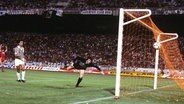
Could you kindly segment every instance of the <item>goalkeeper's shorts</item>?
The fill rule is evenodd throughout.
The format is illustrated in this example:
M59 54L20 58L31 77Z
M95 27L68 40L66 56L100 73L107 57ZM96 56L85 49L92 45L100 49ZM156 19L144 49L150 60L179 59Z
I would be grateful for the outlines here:
M86 70L86 66L84 65L75 64L73 65L75 69L80 70Z
M25 61L20 59L15 59L15 66L24 65L25 63Z

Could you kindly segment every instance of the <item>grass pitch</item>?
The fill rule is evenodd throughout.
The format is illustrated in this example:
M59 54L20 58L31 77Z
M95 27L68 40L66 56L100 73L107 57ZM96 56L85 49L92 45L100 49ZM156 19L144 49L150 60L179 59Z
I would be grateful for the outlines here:
M106 76L98 75L86 74L79 88L75 88L75 84L78 78L78 73L68 73L54 72L32 71L26 71L26 83L22 83L16 82L16 72L12 70L5 70L5 72L0 72L0 104L136 104L184 104L184 92L179 89L176 84L172 80L166 79L159 79L158 84L158 90L152 90L152 78L145 78L123 77L121 83L121 92L122 94L120 99L116 100L113 99L114 95L115 76L111 76L105 75Z

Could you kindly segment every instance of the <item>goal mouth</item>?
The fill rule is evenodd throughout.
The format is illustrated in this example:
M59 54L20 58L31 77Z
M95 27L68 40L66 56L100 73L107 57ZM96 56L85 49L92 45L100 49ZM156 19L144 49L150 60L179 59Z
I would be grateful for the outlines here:
M161 78L166 74L165 71L168 71L172 74L169 76L167 76L167 78L174 79L178 86L183 90L184 90L183 83L184 80L180 80L184 77L179 74L179 70L183 71L184 67L184 62L183 64L182 56L180 52L177 40L178 36L176 33L165 33L160 30L155 24L152 20L150 16L151 15L151 11L147 9L120 9L119 20L118 42L116 75L116 81L115 96L119 96L120 94L120 81L121 77L120 76L124 74L131 73L130 76L136 76L141 73L141 74L145 74L147 70L147 72L151 73L154 78L156 77L155 82L157 79L157 77ZM155 57L156 52L155 49L159 51L159 54L157 59ZM156 62L156 60L159 60L157 65L155 66ZM156 48L153 47L154 43L157 43L155 47ZM157 37L160 37L159 41L157 41ZM132 68L132 70L127 70L127 68ZM157 66L157 70L155 71L155 67ZM156 89L153 84L152 83L154 89Z

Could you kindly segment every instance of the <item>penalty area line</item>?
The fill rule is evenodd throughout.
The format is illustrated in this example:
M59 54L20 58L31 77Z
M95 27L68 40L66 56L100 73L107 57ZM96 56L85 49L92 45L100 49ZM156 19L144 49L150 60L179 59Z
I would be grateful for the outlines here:
M115 96L111 96L107 97L100 98L89 100L83 101L72 103L73 104L87 104L91 102L95 102L109 99L113 99L114 97ZM154 89L147 89L149 90L144 90L132 92L125 95L131 95L139 93L146 92L154 91ZM157 89L161 89L173 86L174 85L170 85L166 86L163 86L156 89L157 91Z

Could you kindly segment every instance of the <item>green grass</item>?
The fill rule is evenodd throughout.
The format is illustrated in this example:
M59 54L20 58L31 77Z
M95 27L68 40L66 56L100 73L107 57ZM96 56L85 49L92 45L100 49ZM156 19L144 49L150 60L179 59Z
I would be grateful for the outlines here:
M96 99L101 98L105 98L109 97L114 96L115 76L111 76L105 75L107 76L98 75L86 74L80 88L74 88L75 84L78 77L78 73L69 73L53 72L31 71L26 71L26 77L27 83L20 83L16 82L16 72L11 70L5 70L5 73L0 72L0 104L73 104L77 102L87 101ZM112 99L112 98L104 100L89 102L89 104L147 104L184 104L184 92L180 90L177 86L174 81L166 79L159 79L158 84L158 90L152 90L152 78L132 77L123 77L121 83L121 99L117 100Z

